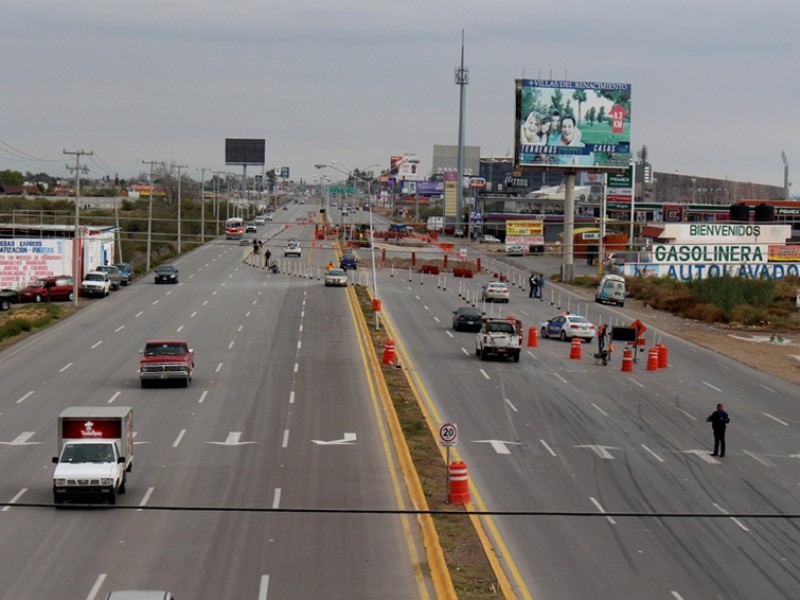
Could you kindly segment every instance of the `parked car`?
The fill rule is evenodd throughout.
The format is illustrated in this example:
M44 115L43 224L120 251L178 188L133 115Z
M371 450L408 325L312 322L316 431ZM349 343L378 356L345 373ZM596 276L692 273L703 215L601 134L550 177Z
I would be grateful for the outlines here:
M10 310L12 304L20 301L19 292L15 290L11 289L2 289L0 292L0 311L5 311Z
M502 282L489 282L483 289L483 301L504 302L508 303L510 296L509 289L506 283Z
M479 237L479 243L501 243L501 240L493 235L487 234L485 234Z
M88 297L104 297L109 295L111 288L111 281L107 273L102 271L91 271L86 273L80 285L80 289L81 295Z
M155 284L164 283L170 283L177 284L179 281L179 270L173 265L159 265L155 270Z
M114 263L114 265L120 272L122 280L122 285L126 286L132 282L134 278L134 273L133 266L129 263L122 262L120 263Z
M342 269L332 268L325 271L324 284L326 286L337 286L346 287L348 284L348 277L346 271Z
M21 290L19 296L21 301L26 302L30 301L37 302L47 302L59 300L73 300L74 284L75 283L73 277L64 275L41 278L35 281Z
M245 234L249 233L256 234L258 230L256 224L247 224L245 228Z
M574 338L581 338L588 341L592 340L596 332L596 326L582 316L571 314L562 314L551 319L542 325L541 330L541 337L546 338L556 337L564 341Z
M452 326L455 331L466 330L480 331L482 324L482 312L479 308L470 306L461 306L453 312Z
M353 253L343 254L340 260L340 268L344 270L351 269L356 270L358 267L358 259Z
M104 272L108 274L111 285L111 289L116 291L120 289L122 285L122 276L118 268L112 265L100 265L93 270Z

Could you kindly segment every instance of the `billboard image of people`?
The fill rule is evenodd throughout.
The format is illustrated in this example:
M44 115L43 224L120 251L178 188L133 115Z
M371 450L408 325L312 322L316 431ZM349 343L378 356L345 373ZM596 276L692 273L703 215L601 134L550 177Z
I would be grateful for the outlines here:
M631 158L630 137L631 85L620 83L582 82L558 80L538 80L517 79L516 84L516 129L515 134L516 164L526 166L570 167L577 166L617 169L629 165Z

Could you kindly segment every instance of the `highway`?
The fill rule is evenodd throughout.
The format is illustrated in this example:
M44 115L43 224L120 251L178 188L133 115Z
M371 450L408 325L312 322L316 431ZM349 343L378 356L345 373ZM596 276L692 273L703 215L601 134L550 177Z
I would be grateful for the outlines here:
M0 407L0 499L13 504L0 511L0 530L5 541L0 554L1 599L70 598L93 600L118 589L166 589L179 598L429 598L432 593L421 537L413 518L380 512L409 508L385 425L369 382L346 289L324 287L320 281L273 274L242 264L244 249L235 242L218 241L179 258L180 285L154 285L151 275L81 310L71 318L0 353L4 393ZM118 509L33 507L52 503L52 458L56 453L56 417L65 406L118 406L134 407L135 459L125 495L118 497ZM185 338L196 353L196 367L190 387L140 389L137 371L139 353L148 339ZM284 223L266 224L263 235L276 253L290 235L298 235L306 246L302 262L323 264L334 257L332 249L311 248L313 226L296 224L307 208L292 206ZM372 510L376 513L347 514L353 510Z
M650 327L646 334L649 346L659 340L669 347L669 368L648 372L645 354L629 373L621 371L619 351L609 366L597 365L591 357L597 341L583 349L581 361L570 359L570 343L541 338L537 347L526 347L520 362L482 361L475 355L475 333L451 331L451 314L467 293L471 299L492 274L465 281L405 275L379 279L380 296L403 362L439 422L455 422L459 429L458 457L469 465L474 509L513 514L483 518L520 597L542 600L572 600L578 598L642 598L666 600L796 598L800 584L798 520L779 517L798 514L797 486L800 475L797 444L800 413L798 388ZM527 291L513 286L510 303L481 305L488 314L521 318L524 331L567 309L585 314L594 322L628 325L636 317L629 308L601 307L559 285L547 283L544 301L529 299ZM721 401L731 415L726 458L711 458L712 434L705 419ZM530 271L558 272L557 258L534 257L505 264L516 282ZM770 515L776 518L747 518L753 515Z
M179 259L181 285L159 287L144 279L0 354L4 392L0 406L0 499L16 505L0 511L2 598L102 598L109 590L141 587L171 590L179 598L426 598L434 595L415 520L379 512L408 506L344 289L324 289L318 269L334 257L330 244L311 244L311 226L296 221L315 206L293 206L262 229L284 272L275 275L242 263L244 249L235 242L211 243ZM800 392L797 387L690 344L646 323L648 346L659 340L669 347L669 368L649 372L643 355L629 372L621 371L619 351L608 366L596 365L585 346L580 360L569 359L570 344L541 338L536 347L525 347L519 363L476 358L473 333L451 331L451 312L501 271L520 283L529 271L557 272L556 258L530 257L503 261L475 246L490 271L468 280L409 274L407 270L378 269L378 288L389 333L397 343L399 359L436 422L457 422L460 440L453 454L468 464L473 509L493 513L480 517L518 598L545 600L596 598L676 600L796 598L800 583L800 536L798 516ZM133 405L135 413L136 460L120 510L29 507L24 504L50 504L56 416L66 405ZM564 310L586 314L594 323L627 324L638 316L632 309L597 305L564 286L548 282L543 301L528 299L527 290L513 285L509 305L481 305L488 314L521 318L525 332ZM197 366L190 388L140 389L135 366L146 339L184 337L195 350ZM720 401L731 415L726 458L710 457L712 434L705 419ZM284 240L296 234L304 244L302 259L279 259ZM363 263L353 278L371 287L371 274ZM373 509L377 514L327 513L324 509Z

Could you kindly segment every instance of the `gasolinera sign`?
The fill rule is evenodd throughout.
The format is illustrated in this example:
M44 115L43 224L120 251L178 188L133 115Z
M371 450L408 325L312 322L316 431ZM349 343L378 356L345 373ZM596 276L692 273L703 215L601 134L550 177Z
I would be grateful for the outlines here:
M791 237L791 227L787 225L715 223L652 223L649 227L662 229L651 249L651 261L624 265L623 272L627 275L667 276L679 280L689 280L720 276L731 276L774 279L800 275L800 256L795 247L786 245L786 240Z

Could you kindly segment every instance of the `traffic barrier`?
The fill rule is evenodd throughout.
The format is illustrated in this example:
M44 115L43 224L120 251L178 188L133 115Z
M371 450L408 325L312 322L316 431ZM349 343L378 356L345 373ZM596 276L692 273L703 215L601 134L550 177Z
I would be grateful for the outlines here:
M659 367L658 364L658 350L656 347L652 347L648 352L648 358L646 370L651 371L657 371Z
M527 347L538 347L538 331L536 327L530 327L528 330L528 340Z
M659 369L663 369L668 367L668 348L664 345L659 343L655 346L658 348L658 365Z
M626 372L633 371L633 358L632 351L626 347L623 351L621 366L621 371Z
M569 358L572 359L580 360L582 355L582 343L581 338L573 337L571 343L570 353Z
M396 350L395 343L391 340L387 340L384 345L384 349L382 359L382 365L394 365L396 361Z
M461 461L452 461L449 466L449 489L448 504L465 504L470 502L470 498L468 482L468 474L467 465Z

